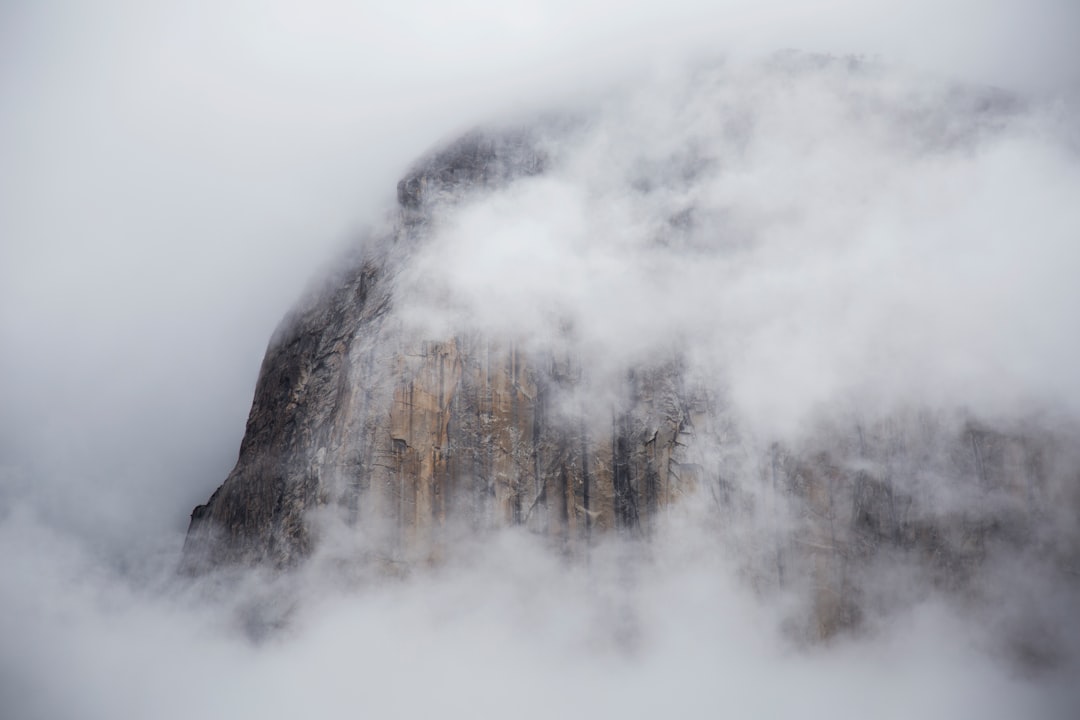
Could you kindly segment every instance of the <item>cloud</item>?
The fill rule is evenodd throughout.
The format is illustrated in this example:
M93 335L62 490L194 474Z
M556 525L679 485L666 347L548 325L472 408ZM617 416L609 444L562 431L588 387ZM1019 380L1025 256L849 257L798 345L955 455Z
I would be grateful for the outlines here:
M586 368L620 374L628 361L688 347L703 375L726 379L740 416L768 432L791 432L826 405L854 403L873 416L905 405L967 407L980 415L1006 415L1046 408L1080 413L1080 388L1067 368L1080 360L1080 345L1065 331L1080 300L1072 280L1080 265L1074 239L1080 220L1066 199L1080 190L1080 166L1067 144L1034 110L999 92L940 83L872 63L852 70L845 62L788 54L762 66L718 66L686 76L658 78L600 104L584 127L539 141L550 157L550 171L450 211L405 273L400 293L407 317L429 335L444 336L466 328L510 335L545 349L564 343L567 326Z
M218 589L216 606L192 596L134 587L125 578L99 570L76 547L19 520L3 525L4 543L34 541L39 550L10 564L0 596L5 608L0 625L11 644L1 666L6 710L15 717L102 718L133 714L161 717L232 717L238 713L273 718L304 712L329 717L364 715L461 717L512 712L520 716L677 713L687 717L713 717L720 713L787 715L795 712L857 717L873 711L884 717L979 715L986 717L1068 717L1077 699L1065 673L1033 681L1013 676L979 648L984 634L946 605L931 602L895 619L869 642L842 640L829 647L799 652L777 637L775 617L784 610L737 581L716 548L689 534L656 543L651 562L614 547L596 549L591 567L569 566L526 538L509 533L484 539L437 572L347 589L309 575L300 579L307 601L291 614L287 631L253 645L226 613L254 587ZM279 583L254 592L266 601L290 591Z
M341 591L326 577L327 600L299 607L291 633L257 646L233 628L238 605L273 591L175 590L169 582L191 506L207 497L233 463L263 349L280 316L365 225L381 223L401 171L426 147L490 118L512 121L552 107L596 109L599 123L565 147L559 172L463 208L418 267L442 267L460 311L483 325L544 327L571 314L590 352L649 353L656 342L699 338L704 369L724 360L733 399L763 432L788 432L820 403L844 396L893 404L910 394L1002 413L1031 402L1077 410L1075 304L1076 157L1077 9L1072 2L670 2L364 3L225 0L208 11L187 3L75 2L4 2L0 16L0 525L6 579L0 585L0 702L12 717L321 712L426 713L651 710L774 712L861 704L878 712L1068 715L1069 689L1020 682L967 643L974 631L947 608L922 606L878 641L792 655L773 634L782 609L761 607L708 550L643 569L630 603L642 633L636 657L614 650L621 589L614 560L589 577L510 537L449 572L364 591ZM917 137L952 131L938 91L952 77L1018 91L1032 106L977 142L941 153L913 146L889 108L921 107ZM787 48L870 55L907 69L863 87L755 78L753 59ZM681 172L678 155L714 117L717 111L732 133L703 147L725 163L692 189L660 187L643 199L629 192L627 180ZM703 209L697 221L732 243L719 249L692 232L674 259L652 247L657 218L693 204ZM722 84L697 94L682 80L687 58L728 58ZM854 131L845 119L858 98L879 101L885 113Z

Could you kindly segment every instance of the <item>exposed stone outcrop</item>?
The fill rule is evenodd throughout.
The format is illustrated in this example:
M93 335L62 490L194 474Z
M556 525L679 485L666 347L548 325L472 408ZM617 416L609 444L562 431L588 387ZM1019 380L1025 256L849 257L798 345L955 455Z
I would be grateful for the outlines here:
M811 638L827 638L838 631L859 625L865 612L886 612L918 598L914 593L931 588L975 598L983 591L987 565L997 553L1059 563L1062 568L1077 566L1077 541L1049 522L1055 507L1077 506L1077 459L1073 448L1042 429L1029 429L1007 434L973 423L915 413L844 433L834 432L798 456L774 446L762 482L790 500L789 532L775 534L775 572L759 559L754 569L760 579L810 588L815 612L806 631Z
M266 353L237 466L207 504L194 509L184 561L189 570L231 562L267 562L283 568L310 553L313 538L304 516L316 506L332 503L347 507L352 521L386 529L380 547L397 558L415 559L433 551L433 534L449 521L479 527L521 524L569 544L615 526L635 531L672 499L693 485L699 465L687 460L687 440L704 401L681 390L679 372L668 366L628 374L625 403L601 425L569 410L580 372L573 359L550 354L526 356L512 341L470 336L419 341L405 337L392 317L391 276L438 206L471 191L540 171L545 161L522 134L472 135L430 158L399 183L400 222L391 236L371 239L372 251L284 323Z
M647 536L660 516L682 496L709 505L720 538L729 537L756 587L806 587L815 608L801 633L819 639L859 624L866 613L885 608L903 593L886 586L877 570L885 557L951 592L978 592L976 576L996 547L1055 558L1064 567L1078 567L1076 540L1044 522L1055 506L1077 507L1078 461L1068 440L1037 428L993 429L960 414L950 417L914 412L875 423L825 430L801 447L756 446L740 435L718 389L689 383L677 351L646 365L626 368L624 379L607 406L599 409L582 389L587 369L566 349L526 347L516 339L467 333L451 337L416 338L395 315L394 279L447 203L544 172L549 160L531 133L475 133L422 161L398 183L398 219L388 232L368 238L363 254L344 264L338 276L282 323L265 356L237 465L208 501L193 510L183 563L191 574L234 562L289 567L311 554L319 536L311 511L334 507L382 559L409 563L437 558L447 528L526 527L569 553L581 552L595 535L613 530Z

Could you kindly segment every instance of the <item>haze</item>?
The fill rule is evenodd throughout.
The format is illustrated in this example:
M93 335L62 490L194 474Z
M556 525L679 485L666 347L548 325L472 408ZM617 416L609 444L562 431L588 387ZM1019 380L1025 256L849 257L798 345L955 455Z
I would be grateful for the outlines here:
M191 507L207 498L234 463L263 350L282 314L364 228L384 221L398 177L427 148L479 123L526 121L537 112L597 109L601 129L565 175L464 208L425 262L442 269L455 312L489 329L527 321L542 333L552 306L588 329L595 355L641 352L639 328L671 285L709 288L717 272L730 282L690 297L671 337L698 339L708 366L722 357L735 401L760 436L794 435L830 401L869 412L913 400L965 406L993 416L1048 414L1067 424L1080 420L1080 338L1074 329L1080 271L1080 140L1076 122L1080 83L1080 7L1069 0L917 2L747 2L349 3L342 2L86 3L13 1L0 6L0 559L0 714L13 718L346 715L751 715L1073 717L1080 701L1063 677L1026 679L985 651L985 637L944 603L928 600L869 638L796 652L779 638L784 599L762 606L691 522L662 530L654 563L622 607L620 578L565 568L513 533L438 573L361 591L315 570L306 580L312 599L289 610L288 628L260 644L234 622L248 605L289 606L295 588L252 577L248 594L175 586L172 577ZM742 228L766 229L740 265L683 255L642 292L634 274L652 266L637 234L649 209L582 203L591 191L616 197L621 148L646 158L679 141L686 106L706 120L714 101L760 110L775 145L753 147L737 185L713 184L705 203L743 207ZM828 86L793 96L757 92L756 63L786 48L872 59L886 78L859 90L874 99L925 89L930 102L947 82L999 88L1021 104L1007 127L975 151L924 157L901 146L898 130L833 125ZM592 246L583 270L574 243L584 230L605 225L625 229ZM726 84L697 93L688 70L712 63ZM457 320L434 312L417 292L417 316L439 328ZM834 184L814 184L823 168L798 152L814 146ZM852 247L835 229L857 228L871 242ZM525 238L504 254L492 253L495 238ZM739 301L765 292L771 300L745 313ZM850 296L864 299L856 313L841 310ZM881 353L900 358L877 376ZM779 363L778 347L802 363Z

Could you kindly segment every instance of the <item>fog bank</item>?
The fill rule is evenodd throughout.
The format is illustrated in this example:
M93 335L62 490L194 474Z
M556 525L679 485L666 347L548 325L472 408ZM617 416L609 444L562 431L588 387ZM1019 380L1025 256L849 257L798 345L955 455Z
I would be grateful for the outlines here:
M15 718L326 715L712 715L1073 717L1080 701L1070 681L1076 658L1032 678L1005 656L986 622L932 593L860 637L798 648L783 628L799 598L755 594L729 550L693 520L660 530L646 562L628 576L619 543L598 547L588 564L573 564L513 532L477 539L439 569L371 583L334 572L333 556L294 578L238 577L183 586L173 576L190 509L209 495L234 463L260 360L275 325L304 289L394 203L394 182L426 148L483 122L517 123L549 110L593 117L580 132L550 147L558 172L459 208L402 280L420 328L436 333L462 326L547 336L570 319L600 382L606 357L649 356L658 344L688 347L695 373L723 372L730 403L754 442L804 441L816 421L882 416L917 405L1014 424L1034 419L1069 436L1080 413L1080 341L1076 334L1080 169L1075 119L1080 85L1080 9L1068 0L980 2L565 2L467 3L221 2L203 9L184 3L13 1L0 8L0 565L0 714ZM1077 647L1073 589L1004 558L989 585L1004 620L1026 592L1068 649ZM866 71L849 74L845 60L817 75L774 67L785 48L866 60ZM655 249L657 227L693 206L696 223L672 253ZM692 187L679 185L690 150L707 160ZM1001 102L984 108L954 87L984 89ZM1076 516L1062 516L1061 536L1075 531Z

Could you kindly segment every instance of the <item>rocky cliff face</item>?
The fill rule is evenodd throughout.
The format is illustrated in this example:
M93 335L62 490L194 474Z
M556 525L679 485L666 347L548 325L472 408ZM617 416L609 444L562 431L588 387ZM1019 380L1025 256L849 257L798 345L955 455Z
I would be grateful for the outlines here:
M588 385L589 370L568 346L469 330L440 337L421 336L400 317L397 278L419 248L431 240L444 212L471 197L541 176L553 162L536 132L474 133L426 158L398 184L398 209L389 230L369 237L324 289L307 299L278 329L263 362L237 465L209 501L193 510L183 565L192 574L235 562L290 567L311 554L320 540L316 511L328 509L364 541L377 562L412 563L435 561L454 529L526 528L571 555L582 554L597 537L619 532L645 538L679 501L696 505L718 537L727 537L753 583L761 588L803 587L814 603L804 632L822 638L858 624L865 613L897 603L895 587L881 581L881 567L907 568L950 592L979 593L979 576L997 548L1075 568L1076 539L1059 528L1060 507L1077 507L1077 463L1071 437L1031 423L982 424L964 412L904 411L876 420L823 427L795 446L743 436L721 385L686 372L686 348L671 347L643 362L623 363L618 382L599 393ZM704 163L683 160L679 177L690 184ZM696 220L689 211L672 216L671 229Z
M707 410L707 399L684 390L676 363L628 371L623 405L599 428L573 407L582 368L574 358L556 353L526 353L515 342L471 334L435 339L410 338L393 315L393 275L413 244L421 241L437 207L478 189L540 171L544 158L521 137L472 135L433 156L398 184L400 220L391 235L372 239L369 252L340 274L333 286L283 323L264 360L237 466L209 501L194 510L184 558L190 570L230 562L266 562L284 568L312 550L312 530L304 518L313 507L330 504L345 508L350 522L381 530L378 546L391 557L415 561L436 551L438 531L450 521L478 529L521 524L572 547L609 528L639 531L658 510L695 484L699 465L691 461L688 439Z

